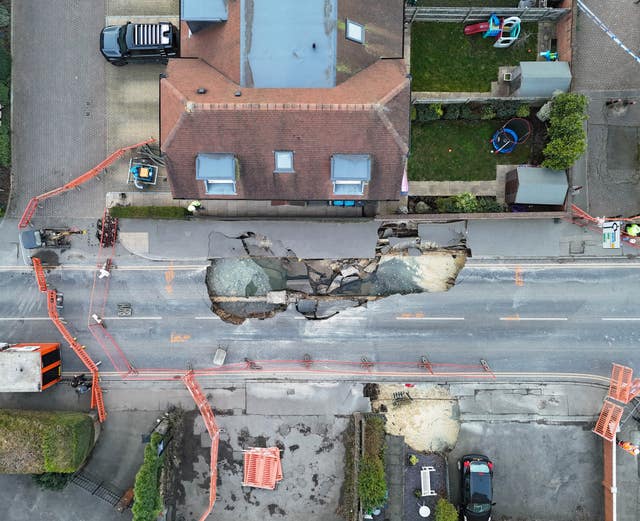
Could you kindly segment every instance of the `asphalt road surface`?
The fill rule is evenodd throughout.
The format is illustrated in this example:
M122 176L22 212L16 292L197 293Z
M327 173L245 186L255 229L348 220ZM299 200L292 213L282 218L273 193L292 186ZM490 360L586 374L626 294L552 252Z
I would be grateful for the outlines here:
M87 267L52 270L47 276L48 283L65 294L65 306L61 314L72 331L94 359L105 361L102 370L112 370L101 347L88 332L91 311L98 313L132 365L138 368L210 368L214 351L220 345L228 348L227 362L240 362L246 357L256 360L299 360L307 352L316 360L344 360L358 362L363 355L372 361L414 362L425 354L432 363L477 364L480 358L487 359L495 372L575 372L608 375L612 361L632 366L640 339L639 265L632 264L573 265L534 267L467 266L460 274L455 287L445 293L395 296L344 311L329 320L309 321L291 309L268 320L248 320L240 326L227 324L212 313L204 282L205 266L178 266L124 267L114 270L109 282L108 298L103 302L105 278L93 288L93 271ZM0 337L5 342L56 341L61 337L47 317L45 296L37 291L32 271L18 268L6 268L0 272ZM133 317L117 318L117 303L132 303ZM64 357L66 371L80 370L80 362L71 354ZM93 310L88 308L93 291Z

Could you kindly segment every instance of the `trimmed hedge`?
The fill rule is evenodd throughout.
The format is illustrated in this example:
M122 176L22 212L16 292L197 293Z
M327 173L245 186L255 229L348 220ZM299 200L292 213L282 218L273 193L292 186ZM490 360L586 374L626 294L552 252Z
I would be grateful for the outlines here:
M134 218L157 219L184 219L190 215L190 214L186 208L171 206L116 206L109 209L109 212L112 217L121 218Z
M543 151L544 159L542 166L556 170L564 170L570 168L587 149L586 133L582 124L587 118L586 112L588 101L585 95L572 93L564 93L552 98L549 122L549 141Z
M93 446L94 438L93 420L87 414L72 412L56 412L13 410L0 410L0 473L19 474L70 473L77 471L85 460Z
M367 512L383 504L386 498L387 489L385 477L384 465L381 458L366 455L360 460L358 482L358 493L364 511Z
M158 446L162 438L161 434L153 433L149 442L146 446L144 452L144 460L142 465L136 475L134 487L133 521L156 521L163 508L163 503L159 488L159 476L163 461L162 456L158 456Z

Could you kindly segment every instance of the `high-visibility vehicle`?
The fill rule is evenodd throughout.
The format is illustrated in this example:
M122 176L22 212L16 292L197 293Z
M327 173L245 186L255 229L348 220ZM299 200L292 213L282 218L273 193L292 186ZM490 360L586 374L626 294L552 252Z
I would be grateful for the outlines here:
M0 392L40 392L52 386L61 379L61 356L59 343L28 343L16 344L0 343Z

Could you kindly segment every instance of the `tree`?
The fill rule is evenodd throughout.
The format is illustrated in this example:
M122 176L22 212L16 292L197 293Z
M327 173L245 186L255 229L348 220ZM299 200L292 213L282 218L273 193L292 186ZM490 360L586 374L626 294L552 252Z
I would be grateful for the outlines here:
M445 499L441 497L436 504L435 521L458 521L458 513L454 505Z
M586 133L583 127L583 123L586 118L587 99L584 95L571 93L563 93L554 97L551 103L549 118L549 141L543 150L544 160L542 166L557 170L564 170L571 167L585 151L587 146Z

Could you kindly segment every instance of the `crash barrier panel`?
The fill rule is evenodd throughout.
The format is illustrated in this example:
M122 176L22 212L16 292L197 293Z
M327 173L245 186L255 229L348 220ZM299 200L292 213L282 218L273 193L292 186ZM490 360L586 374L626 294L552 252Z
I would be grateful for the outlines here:
M122 148L114 152L100 163L88 171L60 187L54 189L32 198L28 203L19 222L18 227L20 229L24 228L30 224L31 219L35 213L40 202L52 197L60 194L77 187L89 180L94 178L103 170L119 159L129 150L137 148L155 141L152 137L142 142Z

